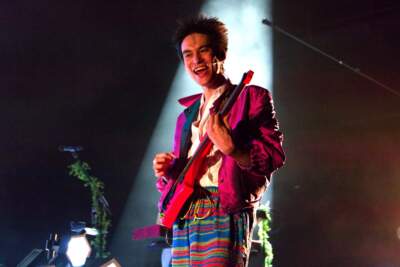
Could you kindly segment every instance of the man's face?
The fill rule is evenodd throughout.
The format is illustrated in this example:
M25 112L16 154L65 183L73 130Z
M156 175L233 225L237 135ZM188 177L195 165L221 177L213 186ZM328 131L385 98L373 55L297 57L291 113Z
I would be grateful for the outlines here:
M214 56L210 45L208 36L204 34L198 33L192 33L184 38L181 44L181 50L182 52L184 65L186 70L193 80L197 82L200 86L208 88L212 86L213 81L216 76L216 69L212 64Z

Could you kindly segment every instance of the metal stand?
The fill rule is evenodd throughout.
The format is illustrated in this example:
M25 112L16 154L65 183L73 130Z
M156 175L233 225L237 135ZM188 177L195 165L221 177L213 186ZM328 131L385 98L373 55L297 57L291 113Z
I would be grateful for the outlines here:
M395 95L400 97L400 92L397 91L381 82L362 72L359 68L353 67L347 64L342 60L336 58L310 44L288 32L277 26L273 23L267 19L263 19L262 22L264 24L271 27L271 28L296 41L316 52L322 55L340 65L346 68L356 74L374 83L384 89Z

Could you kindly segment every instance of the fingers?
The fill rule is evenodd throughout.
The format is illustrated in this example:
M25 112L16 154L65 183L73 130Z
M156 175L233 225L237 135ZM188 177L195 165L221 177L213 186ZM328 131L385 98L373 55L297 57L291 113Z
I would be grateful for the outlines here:
M159 178L160 177L164 177L166 175L166 171L154 171L154 173L155 177Z
M228 129L231 130L231 128L228 121L228 116L225 116L222 121L223 121L224 126Z
M155 155L153 162L153 170L156 177L158 177L165 176L168 169L172 164L173 161L175 157L176 156L172 153L159 153Z
M220 115L218 114L210 114L209 117L209 119L207 123L207 131L210 132L210 131L215 133L216 132L228 130L229 132L230 128L228 122L228 117L226 116L222 119Z
M207 128L212 131L214 131L216 127L220 127L219 117L218 114L211 114L210 112L209 118L207 124Z
M213 144L214 144L216 148L224 154L229 155L234 149L234 144L230 133L230 129L226 126L226 124L223 120L220 115L216 114L210 114L209 120L207 126L207 132L208 136Z
M211 114L210 112L209 119L208 123L211 125L219 126L220 127L225 126L226 128L230 128L229 125L228 120L228 116L226 116L222 118L221 115L217 114Z
M210 111L209 118L209 119L213 121L213 124L218 115L217 113L211 113Z
M153 163L158 162L156 163L161 163L170 161L174 159L175 157L173 153L169 153L165 152L166 153L160 153L156 154L154 158Z

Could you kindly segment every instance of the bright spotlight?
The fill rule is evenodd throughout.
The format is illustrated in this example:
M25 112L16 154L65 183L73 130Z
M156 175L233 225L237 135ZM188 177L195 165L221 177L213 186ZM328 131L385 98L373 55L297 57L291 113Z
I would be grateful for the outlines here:
M69 241L68 244L66 254L73 267L79 267L84 265L91 252L91 248L89 243L84 233L80 235L72 236Z

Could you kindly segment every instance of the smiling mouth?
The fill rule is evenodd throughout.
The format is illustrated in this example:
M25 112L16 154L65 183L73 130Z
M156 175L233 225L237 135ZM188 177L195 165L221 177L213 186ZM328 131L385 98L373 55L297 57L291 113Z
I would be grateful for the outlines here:
M193 73L195 73L197 75L204 73L206 70L207 72L207 67L203 65L199 66L198 66L193 69Z

